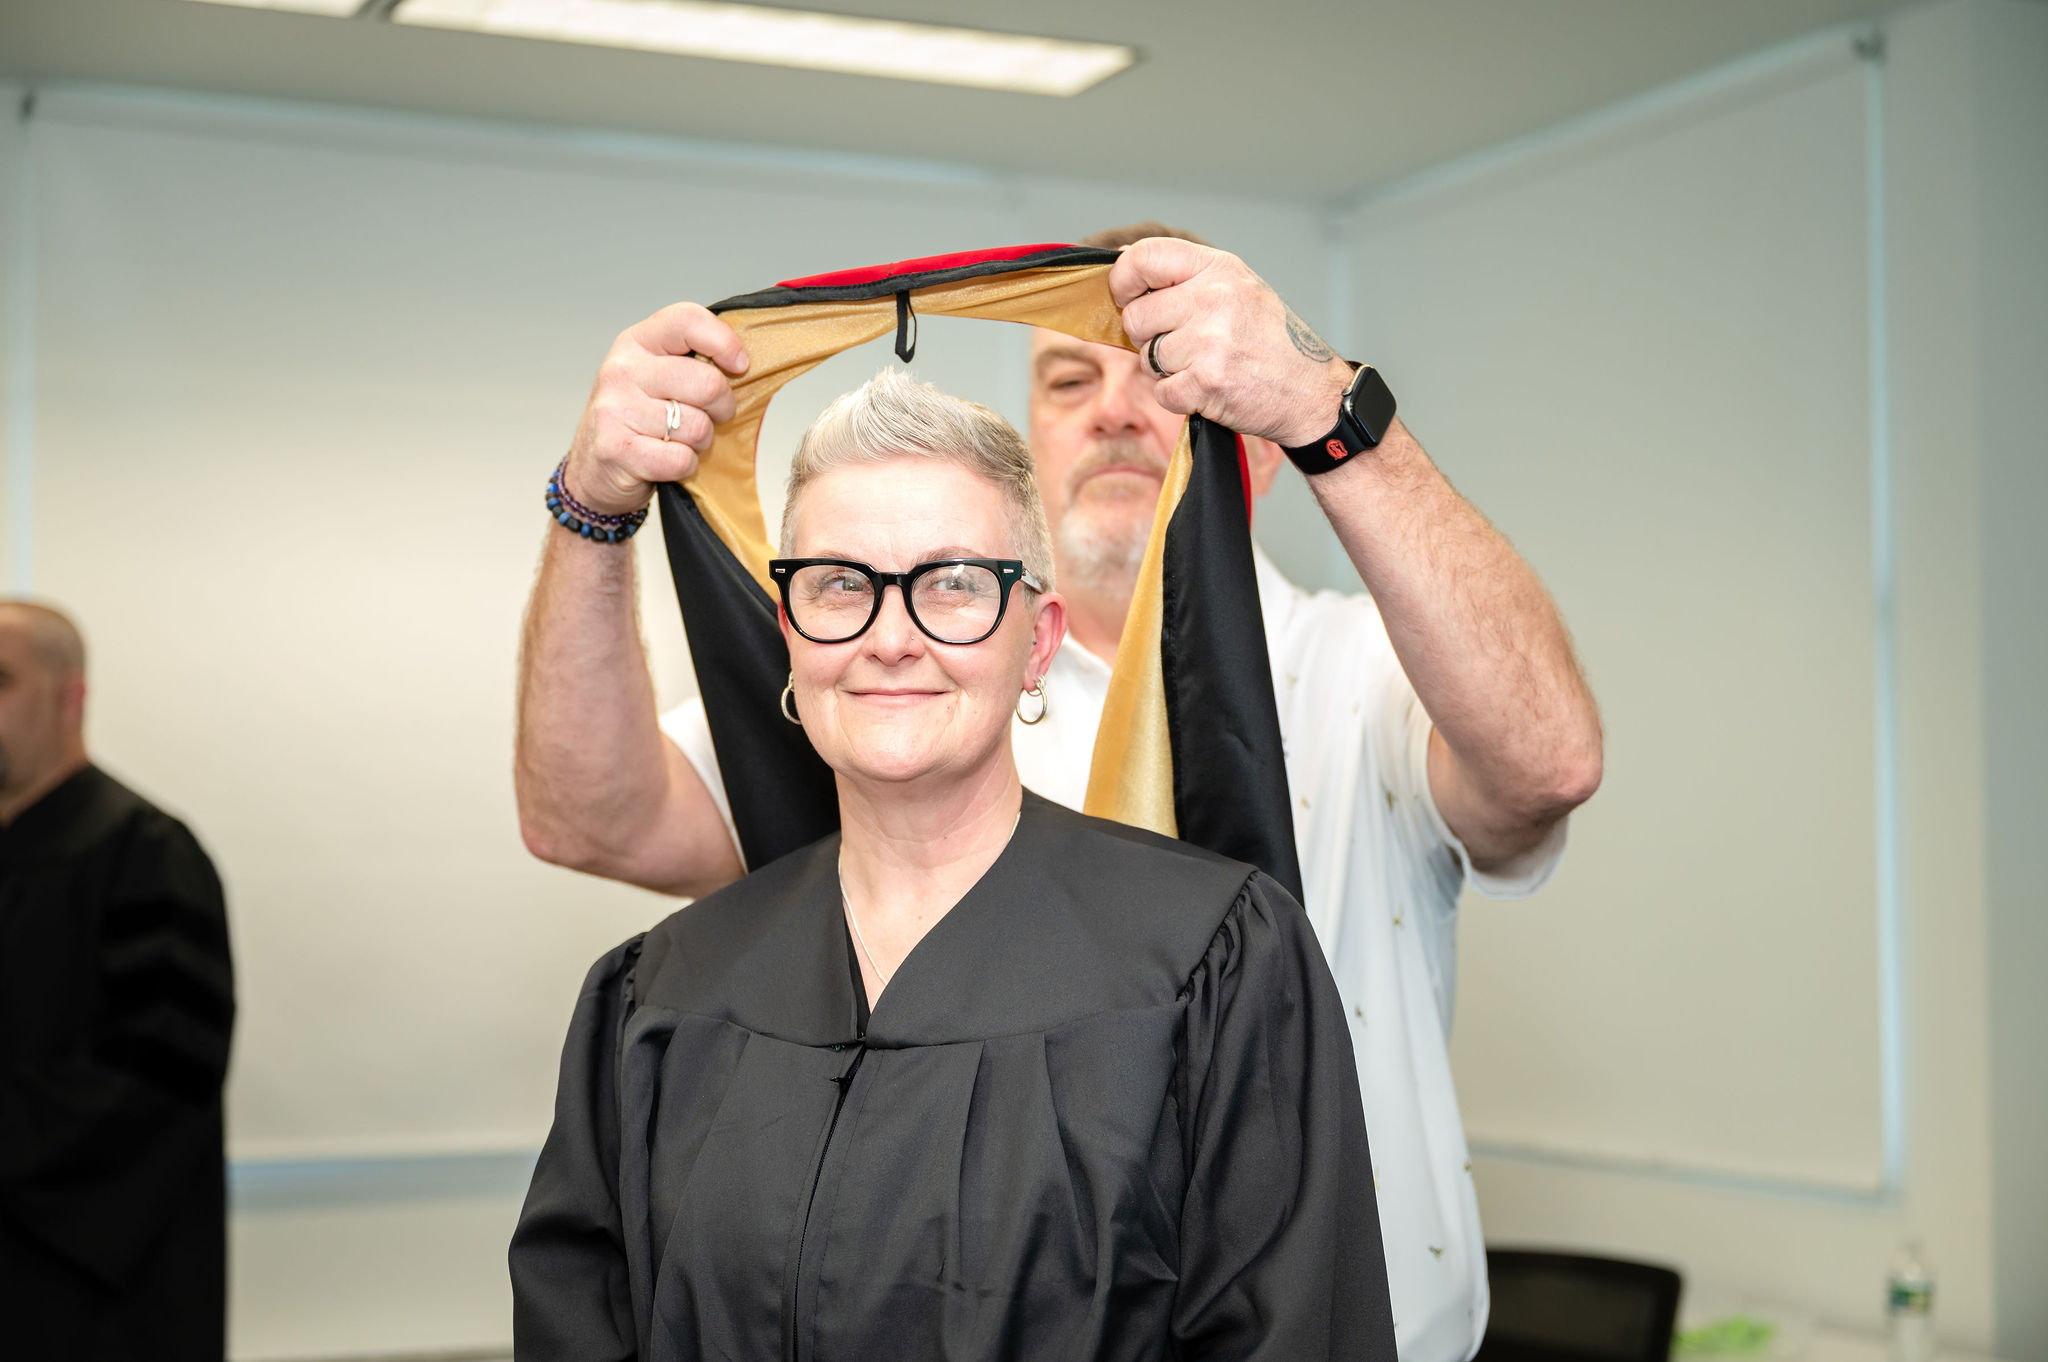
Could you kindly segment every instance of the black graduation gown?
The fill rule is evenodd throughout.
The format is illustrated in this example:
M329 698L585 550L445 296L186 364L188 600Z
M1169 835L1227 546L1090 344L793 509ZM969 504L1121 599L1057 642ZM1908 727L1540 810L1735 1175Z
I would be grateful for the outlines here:
M224 1356L225 1216L221 1094L233 1017L232 978L222 891L210 862L187 828L98 770L88 766L0 830L0 1353L23 1360L136 1359L217 1362Z
M556 1115L511 1247L517 1357L523 1362L986 1359L1395 1358L1383 1253L1353 1054L1335 986L1301 907L1257 870L1174 841L1080 815L1028 794L1015 836L987 874L912 951L868 1016L841 911L835 834L711 895L601 959L588 977L566 1041Z

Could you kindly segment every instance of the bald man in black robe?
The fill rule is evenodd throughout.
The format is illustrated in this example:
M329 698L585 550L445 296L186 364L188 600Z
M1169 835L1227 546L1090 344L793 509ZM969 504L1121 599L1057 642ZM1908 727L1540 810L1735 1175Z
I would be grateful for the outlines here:
M77 630L58 611L25 602L0 600L0 1355L22 1359L218 1361L225 1355L225 1200L221 1095L233 1016L232 978L222 891L210 861L186 827L90 764L83 740L84 652Z

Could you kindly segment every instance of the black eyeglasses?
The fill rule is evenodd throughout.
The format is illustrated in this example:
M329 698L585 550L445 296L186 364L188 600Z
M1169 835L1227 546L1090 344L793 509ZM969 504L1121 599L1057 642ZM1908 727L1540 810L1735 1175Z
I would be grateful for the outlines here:
M920 563L900 573L883 572L858 561L823 558L772 559L767 566L779 585L785 613L799 635L823 645L846 642L862 635L879 615L883 589L892 584L899 589L911 621L930 638L947 644L973 644L989 638L1001 624L1012 585L1019 583L1042 592L1043 586L1015 559L954 558Z

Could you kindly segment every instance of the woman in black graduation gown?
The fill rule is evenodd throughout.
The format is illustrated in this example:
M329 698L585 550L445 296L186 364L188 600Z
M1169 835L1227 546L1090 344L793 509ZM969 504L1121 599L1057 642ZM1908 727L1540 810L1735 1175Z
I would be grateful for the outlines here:
M1032 710L1065 624L1028 449L995 414L888 373L830 408L805 438L792 471L778 579L793 670L785 702L836 775L843 832L758 870L606 955L587 977L565 1049L556 1116L511 1248L517 1357L531 1360L932 1359L1362 1358L1395 1362L1370 1158L1342 1007L1301 907L1252 867L1056 806L1022 790L1009 744L1012 709Z

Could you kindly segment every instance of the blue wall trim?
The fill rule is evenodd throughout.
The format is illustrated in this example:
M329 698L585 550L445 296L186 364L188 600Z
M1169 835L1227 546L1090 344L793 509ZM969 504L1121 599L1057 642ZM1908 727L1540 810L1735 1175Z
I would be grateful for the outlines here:
M317 1159L247 1159L230 1161L228 1172L230 1206L236 1214L258 1214L397 1203L522 1196L530 1182L538 1150L504 1150Z
M1874 655L1876 892L1883 1160L1883 1186L1895 1196L1901 1188L1906 1155L1905 999L1903 977L1903 905L1899 781L1899 725L1891 385L1885 156L1884 75L1885 35L1874 29L1857 41L1856 50L1863 63L1866 112L1867 344L1873 593L1877 612Z

